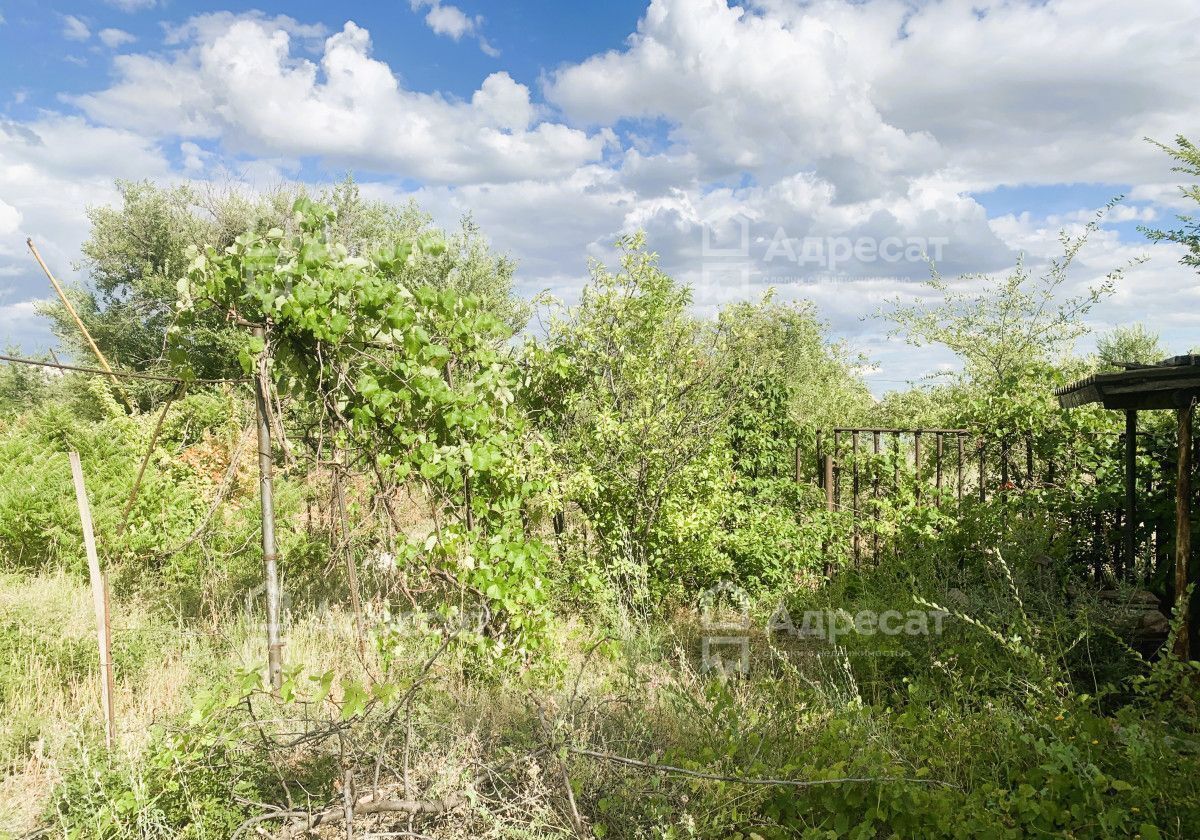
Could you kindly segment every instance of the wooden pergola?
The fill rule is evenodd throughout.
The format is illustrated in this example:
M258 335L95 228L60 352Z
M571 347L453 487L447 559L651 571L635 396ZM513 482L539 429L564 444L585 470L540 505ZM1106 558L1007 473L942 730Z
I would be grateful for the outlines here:
M1124 410L1126 420L1125 447L1125 505L1124 562L1132 568L1135 543L1136 517L1136 445L1137 411L1142 410L1172 410L1176 411L1178 455L1176 494L1175 592L1178 608L1184 615L1182 631L1176 640L1175 652L1183 658L1188 658L1191 627L1188 604L1182 602L1188 583L1191 548L1190 518L1191 512L1192 430L1194 406L1200 396L1200 355L1191 354L1169 358L1155 365L1126 364L1123 371L1093 375L1054 391L1061 406L1068 409L1099 401L1105 409Z

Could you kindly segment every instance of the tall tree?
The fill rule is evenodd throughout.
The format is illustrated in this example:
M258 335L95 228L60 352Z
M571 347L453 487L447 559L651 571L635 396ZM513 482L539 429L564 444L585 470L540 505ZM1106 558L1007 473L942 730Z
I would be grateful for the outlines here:
M91 233L81 250L89 281L70 290L71 300L102 350L123 368L146 369L162 364L167 333L176 316L176 293L186 274L188 249L212 246L223 250L248 230L263 233L275 227L294 236L297 223L291 206L308 192L303 186L283 187L261 194L189 184L164 187L145 181L118 181L122 204L89 208ZM398 280L411 289L426 286L479 296L482 307L515 329L524 325L525 304L513 296L514 261L493 252L478 227L467 217L442 256L407 269ZM329 234L357 255L436 234L431 217L412 202L398 205L364 198L358 185L350 177L321 193L320 200L335 211ZM237 375L236 340L221 313L207 312L192 320L187 334L174 337L198 377ZM63 305L56 300L42 306L60 339L80 359L89 353Z

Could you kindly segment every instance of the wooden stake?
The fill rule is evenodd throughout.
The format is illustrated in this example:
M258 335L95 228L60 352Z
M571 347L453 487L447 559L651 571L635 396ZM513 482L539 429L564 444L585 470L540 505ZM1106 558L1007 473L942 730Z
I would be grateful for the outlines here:
M115 720L113 698L114 686L111 656L111 635L109 623L108 598L106 581L100 568L89 504L79 454L73 451L69 455L75 492L80 516L97 624L97 636L101 682L101 703L105 719L106 747L111 750L115 740Z
M1191 546L1190 513L1192 442L1191 428L1193 415L1193 404L1190 399L1187 405L1177 410L1177 425L1178 459L1176 493L1176 553L1175 586L1177 605L1183 616L1180 632L1175 641L1174 652L1182 660L1189 659L1190 631L1190 605L1187 598L1188 577Z
M172 391L166 400L158 417L148 445L140 464L139 469L123 510L121 520L115 533L119 538L124 532L128 523L128 519L139 491L149 461L154 450L169 408L177 395L181 394L184 386L180 386Z
M273 466L268 399L266 388L266 359L259 359L255 381L255 394L257 415L262 537L266 603L269 683L276 692L282 687L282 643L280 637L280 592L278 579L277 554L274 530L275 521L273 499ZM255 327L254 334L262 340L266 337L263 327Z
M347 571L352 610L354 614L357 644L360 658L365 659L366 651L366 637L361 602L360 590L353 550L351 543L340 465L335 464L333 472L336 501L338 507L342 544Z
M101 367L107 372L126 407L132 410L133 406L105 357L96 344L60 285L42 258L31 238L27 238L27 245L51 283L57 294L100 363Z

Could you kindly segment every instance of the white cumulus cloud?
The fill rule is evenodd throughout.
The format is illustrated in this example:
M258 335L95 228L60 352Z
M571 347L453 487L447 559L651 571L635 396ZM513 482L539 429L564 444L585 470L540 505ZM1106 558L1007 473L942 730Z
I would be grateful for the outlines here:
M76 16L72 15L66 15L62 17L62 36L68 40L79 41L87 41L91 36L91 32L88 26L83 20Z
M601 155L605 137L548 121L533 124L529 90L502 72L487 77L470 103L404 89L388 65L372 57L369 32L351 22L324 41L319 63L294 55L292 34L267 19L241 18L194 30L175 53L119 56L113 61L118 81L108 89L72 99L92 120L156 135L177 134L201 138L221 138L229 150L263 155L320 156L338 165L366 168L425 181L472 182L560 176Z
M137 38L130 33L120 29L114 28L104 28L99 31L98 37L103 44L111 49L116 49L122 46L136 42Z

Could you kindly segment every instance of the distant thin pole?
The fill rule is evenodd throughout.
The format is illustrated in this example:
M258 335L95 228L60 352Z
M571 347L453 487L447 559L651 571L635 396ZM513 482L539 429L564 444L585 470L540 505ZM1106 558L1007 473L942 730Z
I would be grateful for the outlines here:
M120 397L127 407L132 409L132 405L105 357L98 347L60 285L41 256L31 238L27 238L27 245L49 280L64 306L74 321L89 346L112 381Z

